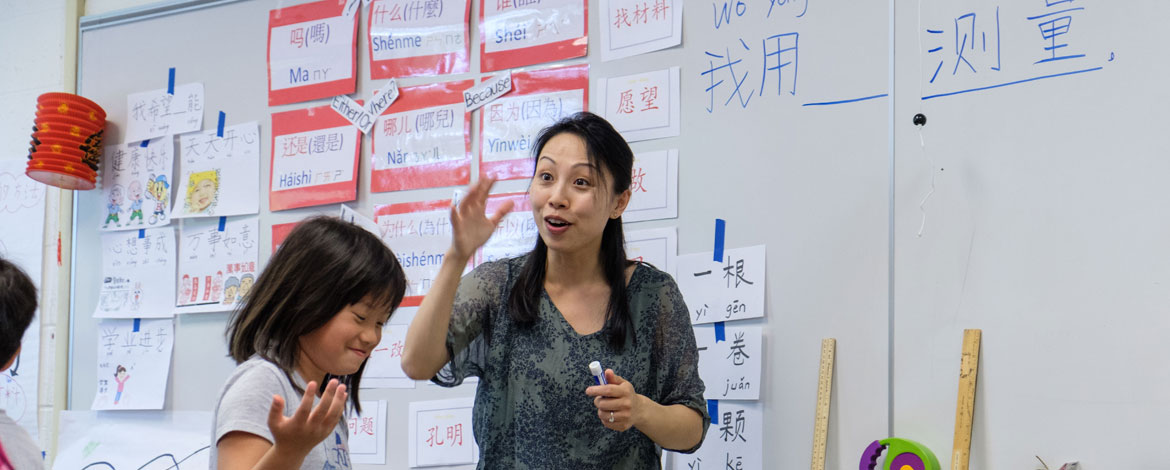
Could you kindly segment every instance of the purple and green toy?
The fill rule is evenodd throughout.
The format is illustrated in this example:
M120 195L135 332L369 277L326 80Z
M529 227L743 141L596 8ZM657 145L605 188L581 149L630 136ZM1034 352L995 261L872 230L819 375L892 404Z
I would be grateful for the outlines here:
M898 438L889 438L871 443L864 452L860 461L859 470L874 470L877 465L877 461L885 449L890 449L882 470L940 470L940 465L935 455L926 447L914 441Z

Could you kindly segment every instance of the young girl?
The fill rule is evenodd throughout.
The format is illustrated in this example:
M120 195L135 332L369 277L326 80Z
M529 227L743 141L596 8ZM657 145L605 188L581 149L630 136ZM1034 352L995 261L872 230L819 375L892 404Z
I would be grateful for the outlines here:
M211 468L225 470L246 469L350 469L347 450L348 432L343 415L346 402L359 413L358 383L372 349L380 342L383 326L402 300L406 285L405 275L394 254L378 238L358 226L330 217L317 217L301 222L282 244L230 320L227 331L231 355L239 364L220 393L212 430Z
M489 218L485 216L485 203L492 180L481 180L450 213L454 240L408 332L402 360L403 370L414 379L430 378L439 385L456 386L467 376L480 376L473 413L475 436L481 453L479 468L537 469L568 468L659 468L659 447L687 452L697 449L709 423L698 366L696 343L682 296L672 277L648 265L631 262L625 256L621 216L629 200L633 158L630 148L608 122L590 113L578 113L542 131L535 143L537 162L528 193L540 237L528 255L482 264L460 281L460 274L471 255L486 242L510 207L504 207ZM605 367L606 385L593 386L588 364L599 360Z

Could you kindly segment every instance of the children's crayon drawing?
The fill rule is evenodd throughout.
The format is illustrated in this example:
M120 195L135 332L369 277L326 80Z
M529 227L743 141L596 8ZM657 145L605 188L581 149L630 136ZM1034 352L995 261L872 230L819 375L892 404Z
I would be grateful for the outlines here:
M175 291L174 278L176 256L174 230L167 227L107 233L102 235L102 275L98 303L93 314L97 318L160 318L172 316Z
M174 336L172 319L119 319L100 321L98 329L97 372L96 392L91 408L95 410L136 409L163 409Z
M259 225L257 216L241 216L232 218L206 219L187 219L182 222L179 239L178 283L176 287L175 313L230 311L245 299L256 279L258 267Z
M173 218L243 215L257 213L259 209L259 163L260 149L259 126L255 121L225 128L220 138L215 130L200 133L181 136L179 146L181 203L175 205Z
M171 203L171 188L173 161L173 139L170 135L150 140L145 148L138 144L117 144L106 146L103 161L102 186L103 200L100 229L104 231L127 230L163 226L170 223Z

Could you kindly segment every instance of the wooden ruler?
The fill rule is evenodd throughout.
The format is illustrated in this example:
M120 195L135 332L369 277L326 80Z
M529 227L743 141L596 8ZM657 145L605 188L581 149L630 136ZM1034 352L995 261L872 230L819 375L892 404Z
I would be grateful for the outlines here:
M822 340L817 402L815 416L813 446L811 464L811 470L824 470L827 441L828 421L829 415L836 340L832 338L827 338Z
M952 457L950 470L967 470L969 463L977 377L978 364L981 338L981 329L966 329L964 332L959 383Z

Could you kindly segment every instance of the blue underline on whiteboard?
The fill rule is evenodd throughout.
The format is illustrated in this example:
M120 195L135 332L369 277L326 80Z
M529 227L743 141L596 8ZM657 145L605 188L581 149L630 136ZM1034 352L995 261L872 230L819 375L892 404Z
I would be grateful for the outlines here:
M874 99L888 97L888 93L884 94L880 94L859 98L840 100L838 101L820 102L806 103L801 106L823 106L850 103Z
M921 100L928 100L930 99L986 90L1025 83L1033 81L1089 72L1100 70L1104 67L1097 66L1093 68L1067 72L1030 78L1021 80L982 87L924 96Z

